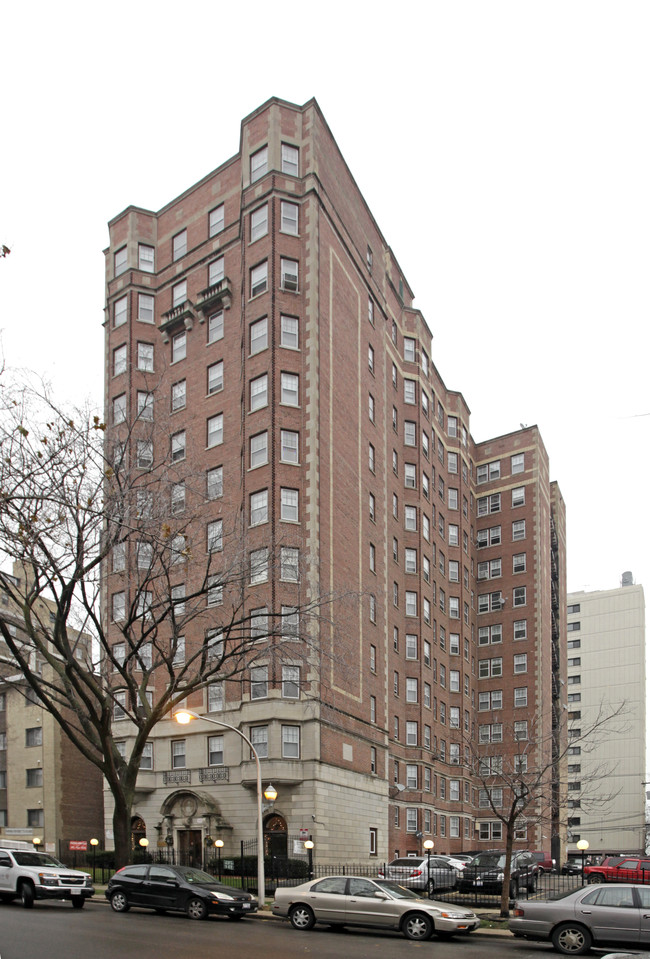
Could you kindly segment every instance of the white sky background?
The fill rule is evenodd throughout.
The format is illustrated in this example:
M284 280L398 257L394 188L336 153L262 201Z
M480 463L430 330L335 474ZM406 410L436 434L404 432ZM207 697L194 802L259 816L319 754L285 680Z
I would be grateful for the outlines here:
M255 0L239 5L191 0L179 3L113 0L111 4L34 2L3 7L0 48L3 90L0 120L0 240L13 250L0 264L0 324L5 362L49 376L60 395L102 402L104 269L107 221L131 203L155 211L238 151L241 119L273 95L301 104L316 97L355 178L399 262L433 334L433 358L448 387L462 391L472 409L472 431L477 441L538 423L568 508L569 590L615 588L626 568L650 591L650 522L645 492L650 471L649 309L650 127L648 122L650 5L644 2L525 2L351 2L305 3L285 9Z

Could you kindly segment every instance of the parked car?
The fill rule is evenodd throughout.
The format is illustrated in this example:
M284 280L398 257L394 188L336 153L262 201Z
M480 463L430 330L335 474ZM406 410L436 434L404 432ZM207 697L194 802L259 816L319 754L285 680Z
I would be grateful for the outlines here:
M24 908L32 908L35 900L54 899L71 901L74 908L83 908L86 900L95 894L90 874L67 867L51 855L31 849L13 849L0 847L0 901L8 902L20 897Z
M468 864L459 880L458 889L462 892L484 892L490 894L501 894L506 860L505 850L493 850L480 853ZM514 851L511 858L510 898L515 898L519 890L526 888L531 892L536 891L539 868L531 853L526 851Z
M475 858L475 854L456 853L453 857L454 858L465 863L466 864L472 861L473 858Z
M221 915L233 920L238 920L257 911L257 901L248 893L221 883L207 873L198 868L178 866L141 864L123 867L110 878L105 894L115 912L125 913L133 906L152 908L160 914L170 911L181 911L186 913L190 919L202 920L212 914Z
M425 890L430 894L435 890L450 889L455 888L459 874L454 867L442 857L435 856L427 857L420 857L405 857L395 859L389 863L384 871L380 871L378 875L379 879L390 879L410 888Z
M550 940L557 951L567 955L581 955L587 953L592 945L603 947L608 944L627 944L631 946L650 942L650 923L647 916L650 905L650 887L627 885L612 886L600 884L575 890L550 900L517 900L508 926L515 935L529 939Z
M622 882L650 883L650 860L636 856L627 857L607 857L598 865L585 866L584 872L587 883Z
M582 875L582 863L580 859L568 859L563 865L560 870L562 875Z
M437 857L445 861L455 869L457 873L457 876L460 876L464 870L467 864L473 857L468 857L468 860L461 859L455 856L439 854Z
M555 861L548 852L538 851L533 851L531 854L539 866L540 871L551 873L555 868Z
M275 916L288 917L295 930L309 930L319 921L333 926L356 925L400 930L406 938L414 940L427 940L434 932L442 939L459 933L468 934L480 925L480 921L474 913L466 908L423 898L411 889L392 881L379 879L375 880L361 877L334 876L306 882L296 887L280 887L276 888L272 911Z

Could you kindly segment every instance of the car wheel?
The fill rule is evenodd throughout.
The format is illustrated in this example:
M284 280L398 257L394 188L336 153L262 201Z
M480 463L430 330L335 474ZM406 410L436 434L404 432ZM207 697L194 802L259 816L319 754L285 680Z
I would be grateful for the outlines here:
M189 899L186 906L186 911L189 918L195 920L203 920L207 918L208 914L208 910L206 904L201 898L194 897Z
M533 875L529 883L528 888L528 892L535 893L537 889L537 885L538 879L537 875Z
M110 905L114 911L120 913L127 912L130 907L128 900L124 892L120 890L116 890L110 897Z
M587 884L595 884L602 883L606 882L606 878L598 874L592 874L587 877Z
M292 925L295 929L302 930L310 930L314 925L316 920L313 912L309 906L303 905L296 905L289 911L289 918Z
M34 901L34 890L30 883L26 882L23 882L20 887L20 894L23 907L29 909L33 907Z
M410 913L402 920L402 931L405 937L411 940L418 940L422 941L430 938L433 932L434 928L433 922L429 916L423 913Z
M85 899L81 897L76 897L71 900L73 908L78 910L83 908L85 904Z
M564 923L553 930L551 938L554 948L559 952L565 955L582 955L590 951L592 941L592 937L589 931L585 927L578 924L570 923Z

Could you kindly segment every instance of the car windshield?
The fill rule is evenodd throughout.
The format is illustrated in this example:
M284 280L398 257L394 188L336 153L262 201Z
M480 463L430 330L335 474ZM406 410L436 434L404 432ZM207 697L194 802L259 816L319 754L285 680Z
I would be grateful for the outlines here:
M505 855L501 855L497 853L486 853L488 852L477 855L471 864L473 867L486 868L499 868L503 869L505 866Z
M61 862L49 855L44 853L15 851L13 855L18 864L24 866L51 866L61 868L65 868Z
M185 881L189 883L207 883L219 885L219 884L215 878L203 870L187 867L178 867L177 871L180 877Z
M374 880L377 886L389 893L393 898L400 899L422 899L414 890L404 887L395 882L383 880Z

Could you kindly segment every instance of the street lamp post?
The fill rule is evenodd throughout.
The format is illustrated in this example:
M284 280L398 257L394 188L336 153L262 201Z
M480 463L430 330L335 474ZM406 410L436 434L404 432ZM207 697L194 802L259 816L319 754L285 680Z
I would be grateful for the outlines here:
M427 852L427 887L428 895L431 900L432 896L432 891L430 883L430 875L431 877L430 865L431 851L434 847L434 843L430 838L424 841L423 845Z
M189 724L192 719L201 720L217 726L228 728L238 734L248 745L254 757L256 765L257 820L257 829L258 903L260 907L264 905L265 891L264 862L264 837L263 830L262 807L261 768L258 753L249 738L238 728L228 723L205 716L201 716L192 710L182 709L174 714L175 720L183 725Z
M304 845L307 850L308 854L308 867L309 879L313 879L313 853L314 843L311 839L305 841Z
M589 847L589 843L586 839L582 839L577 842L577 848L581 851L582 857L582 882L584 886L584 878L585 856L586 851Z
M219 880L221 880L221 850L224 845L224 841L220 839L216 839L214 844L217 849L218 863L218 872Z
M96 880L95 875L95 864L96 848L99 842L98 838L90 838L90 844L92 848L92 862L93 878L93 882L97 881Z

